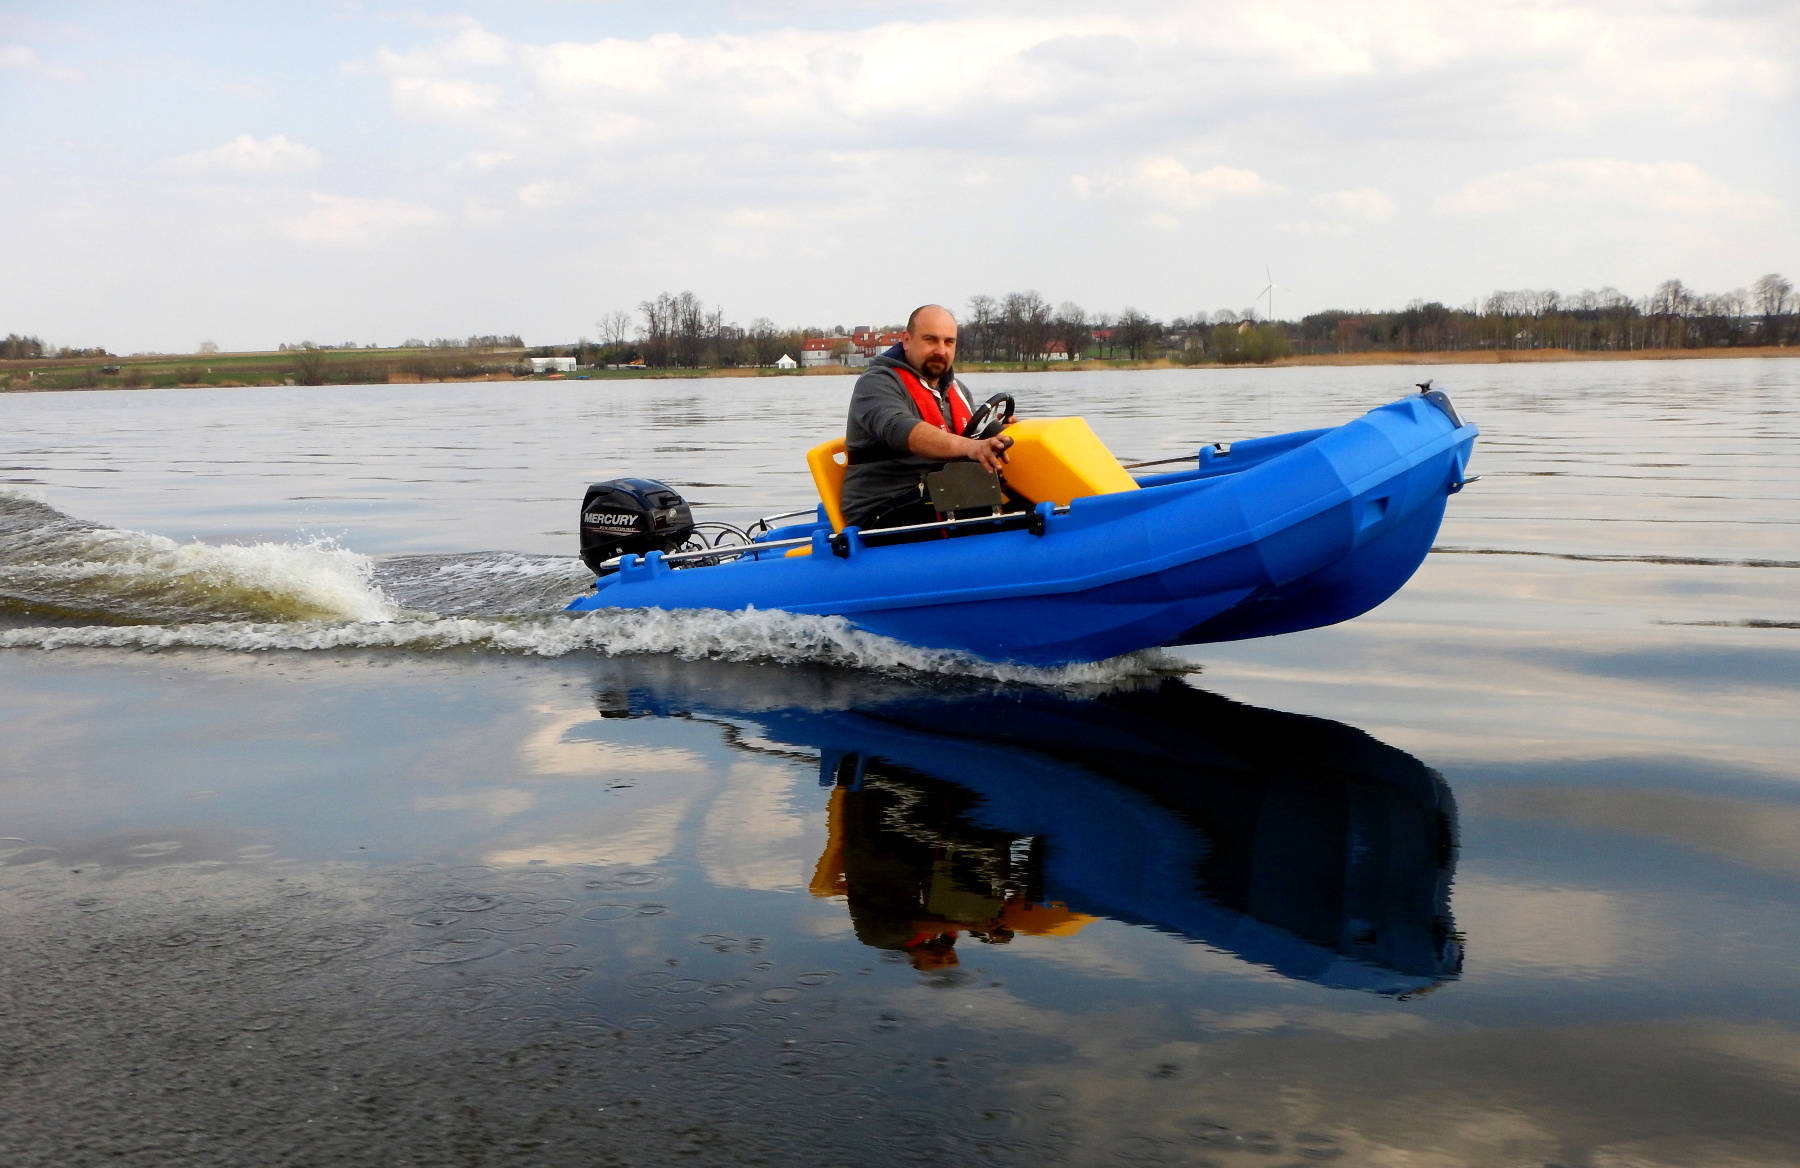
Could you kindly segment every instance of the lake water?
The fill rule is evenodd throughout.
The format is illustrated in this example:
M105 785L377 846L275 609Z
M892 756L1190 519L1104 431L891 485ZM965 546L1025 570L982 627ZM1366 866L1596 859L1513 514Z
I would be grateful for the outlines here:
M554 611L587 582L570 558L579 493L588 480L638 473L677 483L708 518L742 521L811 502L802 451L840 431L847 378L40 394L0 397L0 622L0 1141L7 1164L596 1164L1792 1165L1800 1150L1800 361L1715 361L976 376L975 391L1014 390L1027 413L1083 413L1119 455L1148 460L1210 442L1343 422L1433 376L1484 433L1432 557L1393 601L1341 627L1052 671L984 667L780 614L562 617Z

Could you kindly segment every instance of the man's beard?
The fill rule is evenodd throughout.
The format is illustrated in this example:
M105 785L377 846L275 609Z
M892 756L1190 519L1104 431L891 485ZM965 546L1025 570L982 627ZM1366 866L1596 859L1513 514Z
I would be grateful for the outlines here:
M938 378L944 375L950 367L950 362L945 358L938 356L927 357L921 368L923 372L934 378Z

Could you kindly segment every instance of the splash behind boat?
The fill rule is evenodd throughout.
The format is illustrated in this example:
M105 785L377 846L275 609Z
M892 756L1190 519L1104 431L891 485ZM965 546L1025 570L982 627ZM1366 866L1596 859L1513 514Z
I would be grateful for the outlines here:
M1031 509L868 533L844 524L838 505L841 442L820 447L809 457L822 500L812 521L762 531L744 547L646 550L681 546L695 526L681 497L651 480L624 480L591 488L583 509L584 537L615 524L621 556L590 563L602 576L568 608L767 609L843 617L862 629L924 647L962 651L985 659L1047 665L1098 660L1142 649L1274 635L1346 621L1382 603L1412 576L1436 537L1448 496L1461 489L1477 429L1461 419L1447 395L1426 385L1423 392L1378 408L1345 425L1201 448L1190 469L1132 479L1078 418L1016 423L1006 488Z

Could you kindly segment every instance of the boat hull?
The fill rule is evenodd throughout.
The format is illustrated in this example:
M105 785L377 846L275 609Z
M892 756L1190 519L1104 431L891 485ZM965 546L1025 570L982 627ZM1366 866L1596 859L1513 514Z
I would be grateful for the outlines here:
M924 647L966 652L989 660L1051 665L1097 660L1147 648L1271 635L1335 623L1368 611L1396 592L1419 566L1435 538L1448 495L1461 488L1476 429L1459 421L1447 401L1415 396L1381 407L1342 427L1240 443L1224 458L1203 459L1201 469L1146 480L1142 489L1076 499L1064 514L1049 516L1042 535L1020 530L902 545L867 547L852 539L845 555L833 554L820 528L810 556L750 559L703 568L675 570L655 556L629 564L568 607L576 611L610 608L767 609L844 617L859 628Z

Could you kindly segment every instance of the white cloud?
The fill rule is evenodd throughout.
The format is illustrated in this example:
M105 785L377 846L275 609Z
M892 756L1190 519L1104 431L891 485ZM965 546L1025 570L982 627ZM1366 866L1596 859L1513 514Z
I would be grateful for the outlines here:
M1157 231L1181 231L1182 221L1174 212L1202 210L1227 197L1245 198L1281 194L1283 189L1251 170L1220 165L1195 172L1171 155L1155 155L1141 159L1126 172L1093 179L1083 175L1071 176L1071 186L1078 200L1087 200L1097 189L1104 197L1121 199L1150 207L1142 222Z
M1274 224L1274 229L1283 233L1309 236L1328 237L1347 237L1354 234L1354 229L1348 224L1341 221L1323 221L1285 221Z
M794 796L795 775L791 767L771 763L743 761L732 764L728 783L714 800L703 821L699 853L703 870L710 881L719 886L782 891L805 887L811 857L806 850L807 820L801 813Z
M280 134L261 140L246 133L211 149L180 155L168 160L171 166L189 170L213 170L253 174L271 174L303 172L317 168L323 160L322 152L311 146L293 142Z
M457 123L466 120L468 115L491 110L500 103L501 91L499 85L456 79L442 79L423 77L399 77L393 79L390 89L396 108L404 115L420 120Z
M1373 187L1366 187L1329 192L1315 196L1310 200L1311 205L1324 213L1326 217L1323 221L1312 220L1275 223L1275 230L1286 233L1319 237L1348 237L1356 233L1355 224L1377 223L1393 218L1397 210L1392 200L1385 192Z
M592 708L578 707L571 710L539 710L550 718L520 745L520 759L526 770L539 775L593 775L640 772L683 772L705 770L705 761L698 754L681 748L644 746L620 743L601 738L572 736L572 731L596 720Z
M1130 192L1171 207L1190 209L1206 208L1224 196L1254 196L1280 193L1280 189L1252 170L1219 165L1200 172L1191 171L1173 156L1161 155L1143 159L1130 175L1116 182L1112 190Z
M839 28L799 28L531 44L502 37L465 18L449 38L407 51L383 50L373 60L402 116L528 136L602 127L609 142L631 134L660 150L687 141L753 133L763 145L829 136L833 146L918 144L923 138L1067 146L1084 130L1123 146L1184 123L1196 130L1244 110L1333 116L1364 101L1390 102L1395 84L1418 86L1386 119L1442 118L1446 137L1502 117L1517 131L1570 128L1623 111L1655 111L1685 119L1718 118L1739 94L1778 97L1792 91L1796 68L1787 54L1744 33L1743 24L1676 7L1648 13L1610 4L1388 0L1348 7L1325 0L1269 0L1255 5L1151 4L1102 13L1071 5Z
M1312 205L1337 218L1379 222L1393 218L1396 211L1395 204L1385 192L1371 187L1366 187L1332 192L1315 196L1311 201Z
M499 318L546 336L575 336L590 324L577 264L515 287L500 279L452 288L434 223L458 225L458 261L502 271L521 247L570 249L609 268L609 296L627 305L670 285L691 286L740 319L766 314L787 323L847 323L893 311L844 261L880 238L916 236L924 214L945 265L906 276L913 301L1029 287L1106 311L1132 304L1163 316L1251 298L1264 261L1306 269L1307 296L1369 305L1479 295L1497 287L1615 284L1640 292L1670 271L1715 290L1795 266L1800 230L1766 197L1795 188L1796 160L1777 148L1797 90L1791 4L1634 4L1619 0L1258 0L1149 0L1111 8L1058 0L908 9L904 20L873 9L770 0L751 21L690 11L675 32L633 32L636 16L553 41L502 5L482 24L434 0L417 15L343 25L363 41L330 93L302 81L340 62L308 57L261 101L258 124L310 127L296 152L218 147L186 162L225 174L308 174L362 158L353 197L211 188L154 205L118 179L144 140L52 152L58 175L39 165L7 168L5 215L43 227L10 261L35 278L20 306L41 331L85 335L94 310L91 289L58 273L123 237L173 263L194 231L254 235L280 205L287 237L318 245L384 239L377 277L347 288L339 255L321 255L310 275L288 269L295 302L226 305L240 332L298 328L293 305L338 313L372 332L486 331ZM174 60L99 27L55 51L107 100L40 105L32 124L71 146L117 139L108 105L134 102L145 81L110 64L126 56L172 72ZM191 335L178 304L137 294L108 343L154 349ZM187 12L158 24L168 46L208 34L219 47L211 94L267 51L243 33L220 39ZM165 132L191 135L218 115L202 101L169 112ZM232 252L246 278L293 256ZM36 55L0 49L0 69L42 69ZM336 34L295 39L295 46L347 44ZM139 316L171 334L132 337ZM1438 217L1411 214L1443 194Z
M394 199L349 197L314 193L309 196L315 208L306 214L285 220L281 224L284 233L296 241L304 243L348 243L365 241L401 229L435 223L442 217L431 208Z
M1737 190L1686 162L1636 163L1607 157L1558 161L1484 175L1439 198L1439 209L1457 216L1504 215L1526 210L1571 210L1685 216L1774 209L1775 203L1765 196Z
M75 70L45 62L38 58L32 49L23 45L0 46L0 71L11 71L38 75L52 80L69 82L79 80L81 75Z
M583 193L582 188L575 183L559 181L544 181L523 186L517 193L519 201L526 206L537 207L558 207L577 201Z
M678 847L692 798L691 793L677 792L671 798L630 806L614 805L603 810L591 811L578 822L558 821L565 832L548 838L507 840L483 855L484 862L501 865L522 865L540 862L549 864L644 865L656 863Z
M1633 961L1647 965L1646 956L1659 951L1656 922L1646 916L1642 905L1609 891L1504 880L1470 873L1459 876L1455 893L1457 924L1481 945L1482 960L1471 969L1471 979L1515 974L1526 969L1541 975L1574 977L1593 976Z
M496 819L507 818L530 810L537 802L537 795L530 791L508 788L484 788L478 790L439 796L419 796L414 799L415 809L425 811L477 811Z

